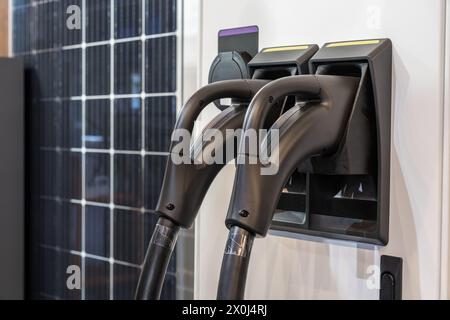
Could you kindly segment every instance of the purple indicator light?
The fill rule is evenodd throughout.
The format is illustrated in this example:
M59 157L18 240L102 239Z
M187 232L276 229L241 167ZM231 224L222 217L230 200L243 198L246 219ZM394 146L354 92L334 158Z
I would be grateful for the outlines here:
M254 25L256 26L250 26L235 28L228 29L224 29L219 31L219 37L224 37L236 35L240 35L244 34L255 33L259 32L259 30L258 26Z

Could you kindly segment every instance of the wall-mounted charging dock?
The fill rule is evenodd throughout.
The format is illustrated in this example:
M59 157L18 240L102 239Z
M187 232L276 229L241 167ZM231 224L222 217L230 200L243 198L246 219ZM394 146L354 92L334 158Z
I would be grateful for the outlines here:
M225 224L230 231L224 253L217 295L218 299L240 299L244 297L246 276L253 239L258 236L265 237L270 228L291 232L382 245L388 242L389 218L390 150L392 49L390 39L328 43L310 59L310 74L286 76L272 81L259 90L250 103L242 130L259 130L267 126L269 112L286 102L287 97L294 97L294 106L286 108L275 122L270 125L270 130L258 144L257 148L249 148L246 136L241 136L234 184Z
M344 137L336 153L330 155L310 158L307 162L301 164L289 180L283 191L271 226L273 230L381 245L386 245L389 238L390 146L391 112L391 78L392 48L390 40L385 39L329 43L324 45L310 61L310 74L347 76L359 78L359 87Z
M288 76L291 76L309 73L309 62L312 56L318 51L319 47L315 44L305 44L303 45L297 45L265 48L260 53L259 52L249 64L249 68L253 78L273 80Z
M311 58L319 49L318 45L314 44L304 44L300 45L295 45L276 47L263 48L248 64L249 71L253 79L262 79L271 81L289 76L304 75L309 73L309 62ZM295 105L295 96L286 96L286 98L278 104L272 107L266 119L264 128L269 129L278 118L282 114Z
M259 49L259 30L257 26L240 27L220 30L218 33L218 53L211 65L208 79L208 83L214 83L220 81L242 79L251 79L248 64L257 53ZM224 110L234 102L230 99L223 99L213 102L220 110Z

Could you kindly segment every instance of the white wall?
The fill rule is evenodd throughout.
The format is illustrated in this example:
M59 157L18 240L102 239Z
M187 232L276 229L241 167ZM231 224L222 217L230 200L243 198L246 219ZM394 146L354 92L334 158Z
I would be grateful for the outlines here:
M201 44L201 83L206 85L209 66L217 52L217 30L225 28L257 24L260 28L260 47L310 43L322 44L329 41L385 37L391 38L394 48L393 121L390 242L386 248L357 249L355 244L298 240L272 236L256 240L251 260L246 293L246 298L297 299L333 298L340 299L376 299L379 293L366 287L367 267L378 263L381 253L404 257L404 298L439 298L441 285L441 236L441 228L444 86L445 0L325 0L229 0L225 1L203 0ZM201 209L196 228L196 298L215 299L222 254L227 233L224 223L234 175L234 166L228 165L212 185ZM202 118L207 120L215 113L211 107Z

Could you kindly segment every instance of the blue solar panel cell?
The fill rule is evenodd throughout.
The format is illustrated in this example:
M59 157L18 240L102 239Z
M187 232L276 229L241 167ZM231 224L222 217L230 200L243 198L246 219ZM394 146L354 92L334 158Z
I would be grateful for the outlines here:
M146 124L145 132L146 150L156 152L168 152L170 145L172 131L174 127L176 119L176 96L165 96L163 97L150 97L145 100L145 126Z
M110 209L107 207L88 205L85 210L85 250L87 254L98 256L106 259L110 257Z
M125 99L119 99L115 100L114 121L115 125L114 148L118 150L127 150L140 151L142 148L142 132L141 125L142 121L141 100L140 98L127 98Z
M95 99L86 101L85 106L85 128L84 143L87 148L96 149L110 149L110 125L111 121L110 116L110 99Z
M86 21L85 26L86 38L86 42L90 43L95 42L109 40L111 37L110 33L111 25L111 10L110 6L111 0L99 0L91 1L87 0L86 3L85 16Z
M129 42L119 43L115 45L114 71L115 93L118 94L140 94L142 91L142 41L133 41Z

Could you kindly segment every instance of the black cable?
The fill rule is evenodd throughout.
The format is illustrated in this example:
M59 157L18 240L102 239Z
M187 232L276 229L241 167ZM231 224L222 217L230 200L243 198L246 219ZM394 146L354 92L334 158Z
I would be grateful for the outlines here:
M142 272L139 281L135 296L136 300L159 300L161 293L167 269L176 241L180 229L181 228L171 221L163 217L161 217L158 221L156 226L147 251Z
M247 274L254 235L239 227L235 226L230 229L230 230L224 254L221 270L217 296L217 300L243 300L244 298L245 289Z

